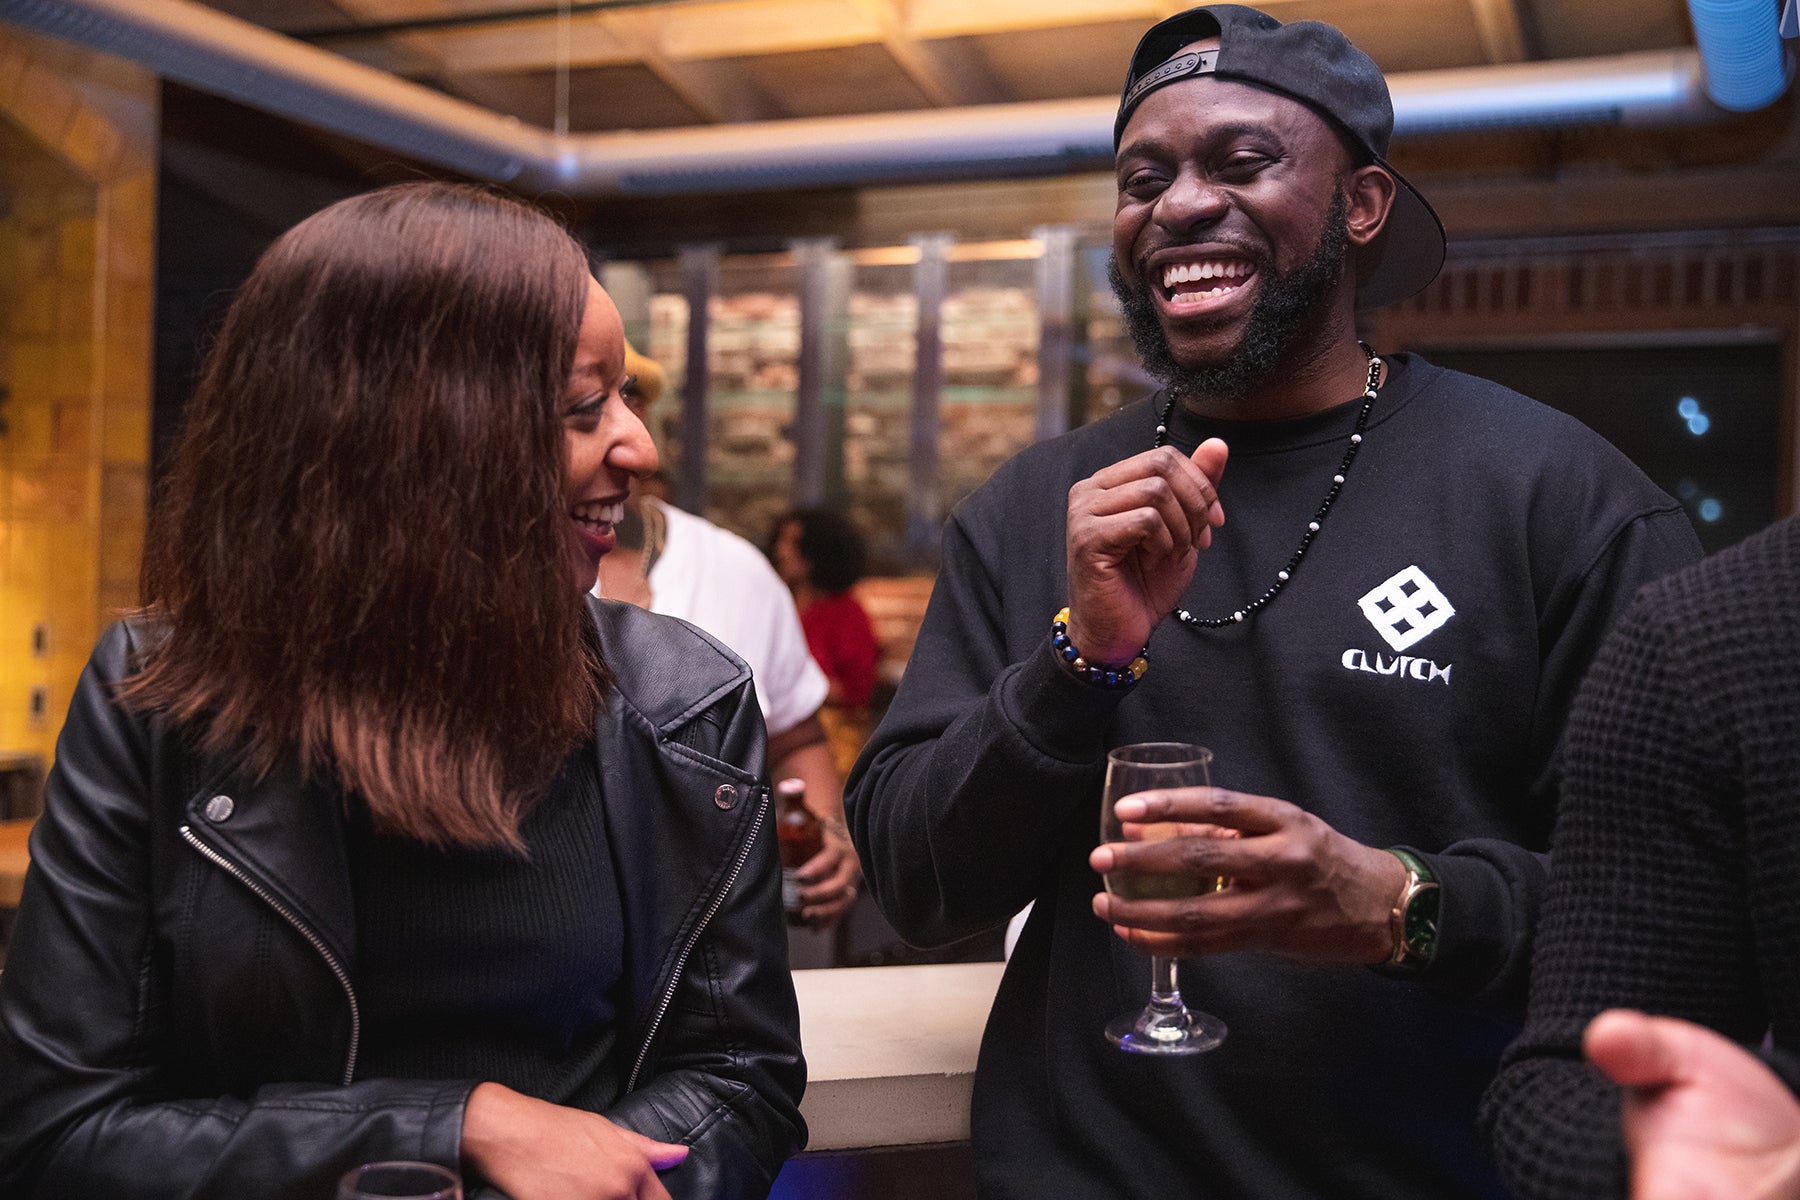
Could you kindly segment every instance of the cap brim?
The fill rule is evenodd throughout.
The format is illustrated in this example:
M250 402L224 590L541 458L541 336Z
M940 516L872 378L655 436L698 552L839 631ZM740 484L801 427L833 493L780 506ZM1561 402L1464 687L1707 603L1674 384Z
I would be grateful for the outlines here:
M1356 307L1367 311L1409 298L1426 288L1438 275L1446 257L1446 239L1440 219L1425 198L1385 160L1375 161L1392 175L1397 185L1394 199L1381 235L1357 255L1359 279Z

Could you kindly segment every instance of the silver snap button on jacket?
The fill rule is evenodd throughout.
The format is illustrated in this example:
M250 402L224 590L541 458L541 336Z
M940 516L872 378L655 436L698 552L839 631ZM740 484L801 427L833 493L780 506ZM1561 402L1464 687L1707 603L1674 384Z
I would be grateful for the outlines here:
M231 797L222 794L216 795L209 799L205 807L204 812L207 819L215 823L219 823L228 820L234 811L235 805Z
M720 810L730 810L735 806L738 797L736 785L727 783L719 785L715 790L713 801Z

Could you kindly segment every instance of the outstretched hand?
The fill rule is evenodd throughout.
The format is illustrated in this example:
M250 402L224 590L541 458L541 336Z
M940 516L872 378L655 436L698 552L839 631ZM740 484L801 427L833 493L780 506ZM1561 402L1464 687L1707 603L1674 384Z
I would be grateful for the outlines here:
M1066 553L1069 588L1069 638L1090 662L1125 663L1139 652L1155 625L1175 607L1192 578L1199 551L1211 544L1212 530L1225 522L1216 487L1229 457L1225 442L1215 438L1202 443L1189 457L1170 447L1160 447L1106 467L1071 487L1068 500Z
M1735 1043L1702 1025L1625 1010L1613 1010L1600 1014L1587 1028L1583 1046L1591 1062L1622 1086L1622 1134L1631 1164L1632 1200L1800 1200L1800 1102L1768 1067Z
M1215 788L1192 787L1141 792L1121 799L1114 809L1127 826L1175 823L1188 827L1172 837L1138 840L1102 844L1090 854L1090 867L1104 875L1116 872L1229 879L1227 888L1181 899L1124 900L1104 892L1094 897L1092 910L1122 938L1151 954L1178 957L1254 948L1315 961L1374 963L1388 959L1394 947L1390 913L1406 881L1406 870L1393 855L1346 838L1317 817L1283 800ZM1220 829L1236 831L1236 836L1219 836Z

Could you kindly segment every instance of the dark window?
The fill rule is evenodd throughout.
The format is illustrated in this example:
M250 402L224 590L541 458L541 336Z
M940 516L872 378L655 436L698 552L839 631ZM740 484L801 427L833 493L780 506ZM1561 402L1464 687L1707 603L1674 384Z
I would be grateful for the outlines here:
M1570 414L1612 441L1660 486L1684 504L1707 552L1717 551L1753 533L1779 516L1781 450L1781 352L1774 343L1604 348L1426 350L1429 361L1492 379Z

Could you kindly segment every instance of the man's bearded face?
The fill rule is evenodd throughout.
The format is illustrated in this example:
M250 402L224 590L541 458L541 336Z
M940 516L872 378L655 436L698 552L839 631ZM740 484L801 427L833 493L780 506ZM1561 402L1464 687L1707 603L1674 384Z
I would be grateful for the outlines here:
M1109 281L1121 304L1134 343L1146 369L1182 398L1236 400L1277 375L1297 347L1322 324L1331 307L1333 294L1348 261L1348 202L1342 189L1335 191L1315 250L1304 262L1282 273L1265 254L1255 267L1264 282L1237 344L1218 362L1182 364L1173 354L1156 309L1143 282L1129 278L1121 271L1116 254L1108 263Z

